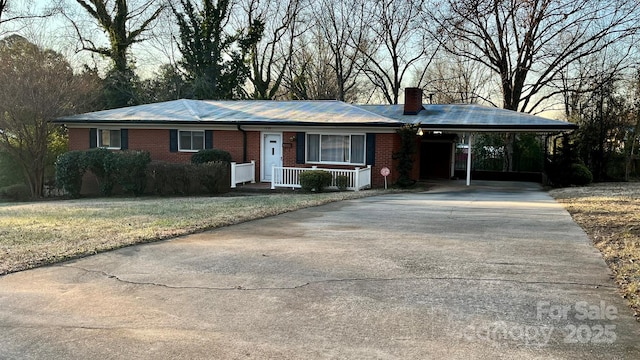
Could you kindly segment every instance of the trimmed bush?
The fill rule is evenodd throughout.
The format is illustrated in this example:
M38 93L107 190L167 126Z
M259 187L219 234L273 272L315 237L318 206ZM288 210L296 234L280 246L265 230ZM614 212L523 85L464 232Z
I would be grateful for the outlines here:
M145 151L122 151L113 154L109 161L105 165L110 167L108 170L116 180L121 186L124 193L131 193L138 196L143 194L147 184L146 173L146 169L151 160L149 152Z
M108 196L112 194L113 188L116 183L113 172L115 168L113 164L112 165L114 153L104 148L95 148L85 152L85 162L86 168L94 174L98 180L101 195Z
M192 155L191 160L192 164L202 164L210 162L223 162L230 163L232 160L230 153L226 151L218 149L203 149Z
M204 164L151 162L147 168L147 172L150 182L150 187L153 192L160 195L188 195L208 193L209 194L215 194L227 192L230 188L229 168L227 163L223 162L212 162Z
M229 180L230 182L229 173L229 166L227 162L209 162L197 165L198 177L201 185L206 189L209 194L216 194L228 191L230 187Z
M570 165L570 172L569 179L571 184L575 185L582 186L590 184L593 180L593 176L590 170L584 165L577 163L575 163Z
M308 170L300 173L300 182L302 189L309 192L314 191L319 192L323 192L324 188L331 185L332 180L332 176L330 172L325 171L321 170Z
M338 188L340 191L344 191L347 189L349 182L349 177L345 175L337 175L335 179L335 183Z
M147 168L147 172L152 182L151 188L156 194L163 195L186 195L191 193L191 180L194 170L194 164L175 163L153 162Z
M26 201L31 199L31 191L27 185L20 183L21 184L16 184L0 188L0 198L6 199L12 201Z
M55 178L56 186L66 191L70 196L75 198L79 197L82 186L82 178L86 170L86 166L85 151L70 151L59 156L55 164L56 171Z

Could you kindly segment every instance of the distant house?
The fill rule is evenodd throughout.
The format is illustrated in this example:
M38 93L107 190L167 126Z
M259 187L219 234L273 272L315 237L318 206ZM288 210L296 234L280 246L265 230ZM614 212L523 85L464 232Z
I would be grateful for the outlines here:
M70 150L79 150L100 147L116 150L132 149L149 151L153 160L171 162L188 162L192 154L202 149L216 148L228 151L236 163L255 161L254 176L257 181L273 182L275 186L296 186L298 171L312 167L354 171L357 167L361 172L360 185L352 183L353 187L381 186L385 181L379 171L385 167L391 169L390 182L396 179L392 154L399 148L399 138L395 130L406 124L419 124L421 136L415 136L420 147L415 163L415 177L433 177L450 178L454 173L456 141L460 135L482 132L529 132L556 133L575 129L574 124L501 109L472 105L422 105L422 90L408 87L405 93L406 103L402 105L353 105L338 101L234 101L178 100L68 116L55 121L68 127Z

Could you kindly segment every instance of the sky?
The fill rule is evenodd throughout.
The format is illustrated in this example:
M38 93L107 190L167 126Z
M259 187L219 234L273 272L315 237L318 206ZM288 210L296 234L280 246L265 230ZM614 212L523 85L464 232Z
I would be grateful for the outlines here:
M80 70L85 64L92 68L97 68L103 75L109 65L109 60L103 56L81 49L81 44L73 24L77 25L84 36L90 38L97 46L108 46L108 41L106 35L96 24L93 18L73 0L51 0L47 1L29 0L8 0L12 7L9 17L14 14L40 14L51 12L52 4L57 3L59 10L54 12L54 16L11 21L0 24L0 37L12 34L17 34L42 47L52 49L64 55L75 69ZM160 65L176 61L179 55L174 39L176 31L174 21L166 11L151 30L146 33L145 41L133 45L131 53L138 75L143 79L152 77ZM546 111L537 115L556 119L562 117L562 111ZM134 5L136 0L130 0ZM402 97L399 102L404 102ZM425 97L424 102L429 102Z

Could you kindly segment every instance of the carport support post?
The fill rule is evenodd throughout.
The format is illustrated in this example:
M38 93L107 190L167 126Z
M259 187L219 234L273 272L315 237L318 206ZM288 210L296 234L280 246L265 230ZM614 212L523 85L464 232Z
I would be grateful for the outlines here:
M466 186L470 186L471 176L472 156L472 143L473 133L469 133L468 140L467 158L466 179Z

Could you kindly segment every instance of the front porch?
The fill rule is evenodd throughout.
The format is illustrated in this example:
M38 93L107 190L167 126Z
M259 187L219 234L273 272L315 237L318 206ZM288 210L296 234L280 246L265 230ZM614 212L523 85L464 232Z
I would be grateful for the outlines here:
M272 166L271 181L257 184L255 175L256 169L256 162L252 161L249 163L239 164L232 161L230 174L231 178L231 188L234 189L240 184L245 184L247 183L256 184L252 187L261 188L269 188L274 191L277 188L285 188L296 189L301 188L300 179L300 174L305 171L314 170L322 170L331 173L332 177L332 184L326 189L332 189L337 190L336 178L341 176L346 177L347 181L346 190L356 191L371 188L372 184L372 169L370 165L363 168L356 167L355 169L338 169L320 168L316 166L308 167L286 167Z

